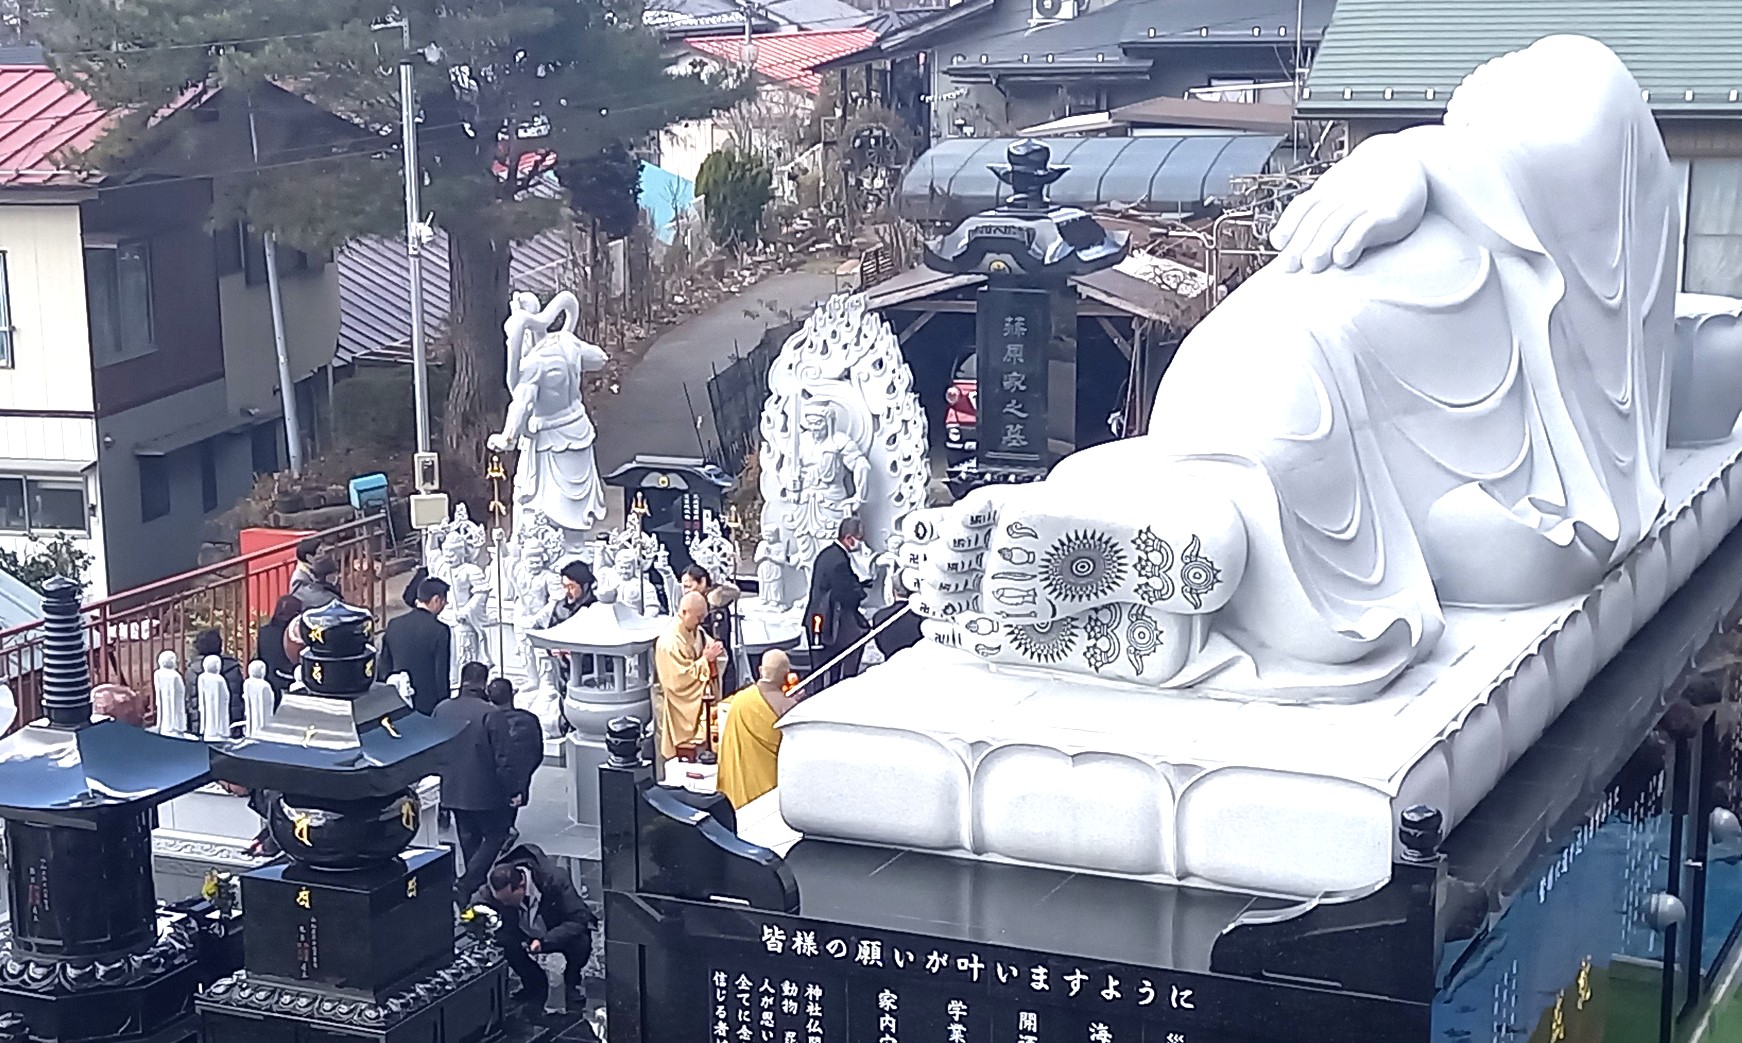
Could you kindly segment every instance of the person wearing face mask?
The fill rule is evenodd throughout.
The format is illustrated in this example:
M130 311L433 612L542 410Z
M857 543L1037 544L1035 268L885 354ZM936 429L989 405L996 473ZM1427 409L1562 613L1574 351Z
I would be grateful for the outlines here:
M867 581L860 578L851 560L851 553L862 541L862 523L855 517L847 517L839 524L837 539L819 553L813 565L810 592L805 614L808 638L812 651L811 669L813 673L829 664L852 648L852 652L830 668L825 676L807 687L808 695L858 673L863 650L854 647L871 628L860 607L867 596Z

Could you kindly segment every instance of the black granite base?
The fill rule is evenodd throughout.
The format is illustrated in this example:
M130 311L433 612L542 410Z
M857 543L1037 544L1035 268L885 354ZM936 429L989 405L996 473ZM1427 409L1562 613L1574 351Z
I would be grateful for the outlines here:
M200 968L194 958L200 933L188 916L160 910L158 940L150 946L122 959L48 959L13 950L7 929L0 927L0 1011L22 1014L29 1025L32 1039L44 1043L81 1043L86 1040L107 1043L166 1043L190 1036L191 1000L199 982Z
M452 900L453 866L448 851L419 849L369 869L328 871L292 864L272 864L241 878L242 898L247 917L245 965L256 975L348 992L359 998L384 1003L404 985L445 964L453 952Z
M489 1043L501 1037L508 1008L507 967L494 944L478 942L460 948L452 965L419 980L379 1002L300 983L240 972L215 984L195 1002L200 1016L202 1043L358 1043Z

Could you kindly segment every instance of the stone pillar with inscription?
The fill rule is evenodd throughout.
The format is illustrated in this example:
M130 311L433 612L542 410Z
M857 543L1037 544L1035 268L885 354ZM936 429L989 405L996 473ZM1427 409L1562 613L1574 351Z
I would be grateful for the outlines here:
M1125 233L1109 233L1086 211L1049 202L1047 188L1069 169L1050 165L1050 149L1027 138L1010 146L1007 164L991 168L1012 194L1002 205L973 216L926 249L926 265L941 272L986 276L976 307L977 453L965 485L1034 480L1076 447L1076 298L1069 279L1113 266L1126 255Z
M412 712L394 687L373 678L372 618L362 609L338 602L303 613L302 686L286 693L278 710L249 738L214 746L211 769L219 778L265 794L267 825L286 857L241 878L246 933L244 970L214 984L198 1001L204 1043L227 1043L267 1039L477 1043L499 1034L506 1001L505 962L493 941L458 932L454 911L454 867L448 850L408 848L419 830L420 804L411 786L437 770L443 747L458 735L457 726Z
M201 743L155 734L111 718L93 716L85 627L80 615L78 583L57 577L47 582L44 601L43 702L46 716L0 742L0 817L6 823L6 881L10 928L0 927L0 1038L26 1038L36 1043L82 1043L88 1041L179 1043L194 1036L193 998L199 977L196 924L190 917L158 907L152 874L151 809L198 786L208 778L207 750Z

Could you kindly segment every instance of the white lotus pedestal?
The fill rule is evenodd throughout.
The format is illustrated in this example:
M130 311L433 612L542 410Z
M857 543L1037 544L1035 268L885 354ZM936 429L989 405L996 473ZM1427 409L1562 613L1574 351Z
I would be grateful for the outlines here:
M650 735L652 730L653 645L669 625L668 616L643 617L622 603L600 603L586 607L556 626L530 633L532 646L568 654L569 674L561 710L574 730L564 739L564 759L571 781L571 818L576 824L597 829L599 818L598 768L606 761L606 731L609 721L625 715L639 720Z

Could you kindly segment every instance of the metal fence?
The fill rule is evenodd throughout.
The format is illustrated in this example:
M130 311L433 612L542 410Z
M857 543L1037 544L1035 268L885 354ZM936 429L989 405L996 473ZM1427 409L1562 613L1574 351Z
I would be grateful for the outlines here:
M294 540L107 597L83 608L93 685L114 684L134 690L154 715L153 676L161 652L175 652L184 671L189 663L193 637L210 628L220 631L225 651L245 662L254 655L257 627L269 617L278 597L287 592L296 563ZM375 515L314 534L341 566L340 587L346 601L370 611L383 623L386 583L384 565L391 552L384 515ZM10 686L18 705L14 729L41 715L43 623L38 621L0 632L0 682Z
M770 370L786 340L801 327L799 322L790 322L767 329L758 344L747 353L736 356L724 369L715 369L707 384L707 388L717 441L707 449L708 460L731 475L742 471L745 458L759 443L759 428L761 413L768 394L768 378Z

